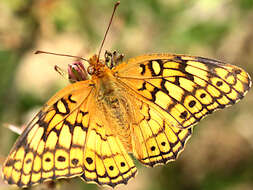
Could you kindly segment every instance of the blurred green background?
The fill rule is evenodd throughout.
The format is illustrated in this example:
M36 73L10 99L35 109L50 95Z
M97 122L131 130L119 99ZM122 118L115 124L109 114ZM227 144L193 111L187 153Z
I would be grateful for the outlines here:
M82 56L87 58L97 52L112 12L114 1L72 0L28 0L24 1L16 0L0 0L0 160L2 164L17 136L5 127L6 123L21 126L30 120L43 104L58 90L67 85L68 81L64 79L53 70L55 64L64 69L75 60L70 58L46 55L34 55L34 50L43 50ZM126 58L148 53L167 52L194 55L218 59L244 68L253 77L253 0L122 0L107 39L104 50L115 50L125 54ZM117 189L149 190L154 189L160 190L171 189L175 190L188 189L196 190L200 189L237 190L253 190L253 94L251 90L241 102L220 112L216 112L199 123L195 128L193 136L187 144L185 151L181 154L176 162L154 168L146 168L137 163L139 172L136 178L130 181L127 187L122 186ZM96 185L83 183L78 177L68 181L64 180L56 184L56 189L102 189ZM3 183L1 178L0 183L0 190L16 189ZM48 185L40 185L33 189L47 189Z

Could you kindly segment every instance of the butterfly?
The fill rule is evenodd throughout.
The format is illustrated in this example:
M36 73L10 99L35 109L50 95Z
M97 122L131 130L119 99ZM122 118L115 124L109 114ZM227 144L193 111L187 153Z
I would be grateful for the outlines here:
M72 83L55 94L42 108L27 126L13 147L3 166L3 178L10 184L15 184L22 188L50 180L65 178L71 178L77 176L88 182L114 187L119 184L127 184L129 180L135 177L137 169L129 153L133 154L143 165L152 167L174 161L182 151L191 135L193 126L208 114L234 104L244 97L250 88L251 84L250 78L246 71L236 66L219 61L196 56L192 56L172 54L153 54L143 55L124 61L123 56L116 53L105 52L105 59L100 59L100 50L98 55L94 55L87 61L89 65L87 69L79 62L69 66L69 78Z

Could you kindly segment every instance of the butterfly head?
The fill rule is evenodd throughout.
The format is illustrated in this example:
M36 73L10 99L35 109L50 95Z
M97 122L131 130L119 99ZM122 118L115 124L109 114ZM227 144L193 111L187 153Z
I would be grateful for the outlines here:
M80 61L75 62L68 65L68 77L70 82L73 83L90 79L90 75L93 78L97 78L102 77L104 72L105 72L105 65L103 60L99 60L97 55L93 55L89 60L85 60L88 62L89 66L85 70L84 64Z
M110 70L117 66L119 64L123 61L124 56L123 54L119 54L115 51L111 52L107 51L105 53L105 59L99 59L99 56L95 54L96 55L92 56L89 60L88 59L89 65L87 69L87 73L92 76L97 77L102 77L107 70L110 69Z
M89 65L87 69L88 74L92 76L93 78L97 78L102 77L105 72L106 67L105 66L104 60L99 59L98 55L94 54L96 55L94 55L90 58L88 62L89 62Z
M106 71L106 70L110 69L111 70L123 61L124 56L123 54L119 54L115 51L111 52L107 51L105 53L105 59L99 59L98 55L94 55L88 60L84 60L89 63L89 65L86 70L81 60L68 65L68 77L70 82L73 83L79 81L89 80L89 75L94 78L99 78L103 76Z

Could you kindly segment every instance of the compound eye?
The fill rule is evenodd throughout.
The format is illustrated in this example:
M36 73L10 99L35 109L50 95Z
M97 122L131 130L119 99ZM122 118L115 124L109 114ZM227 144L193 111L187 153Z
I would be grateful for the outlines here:
M88 74L93 75L95 72L95 70L93 66L88 66L87 70Z

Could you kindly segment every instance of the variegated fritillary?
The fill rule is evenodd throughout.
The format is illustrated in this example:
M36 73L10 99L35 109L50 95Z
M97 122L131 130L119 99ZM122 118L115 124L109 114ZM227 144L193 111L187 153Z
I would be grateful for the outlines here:
M101 60L96 54L88 60L89 66L86 71L80 63L70 66L69 76L73 83L63 89L51 98L27 126L15 144L3 166L3 177L10 184L15 184L20 187L26 187L49 180L78 176L86 181L114 187L119 184L127 184L128 180L135 176L137 169L128 153L132 153L141 163L147 166L154 166L175 160L184 147L187 140L192 135L192 128L200 119L218 109L224 108L237 102L242 99L249 89L251 84L250 76L241 68L218 61L200 57L170 54L156 54L144 55L130 59L126 62L122 61L122 56L106 52L105 60Z

